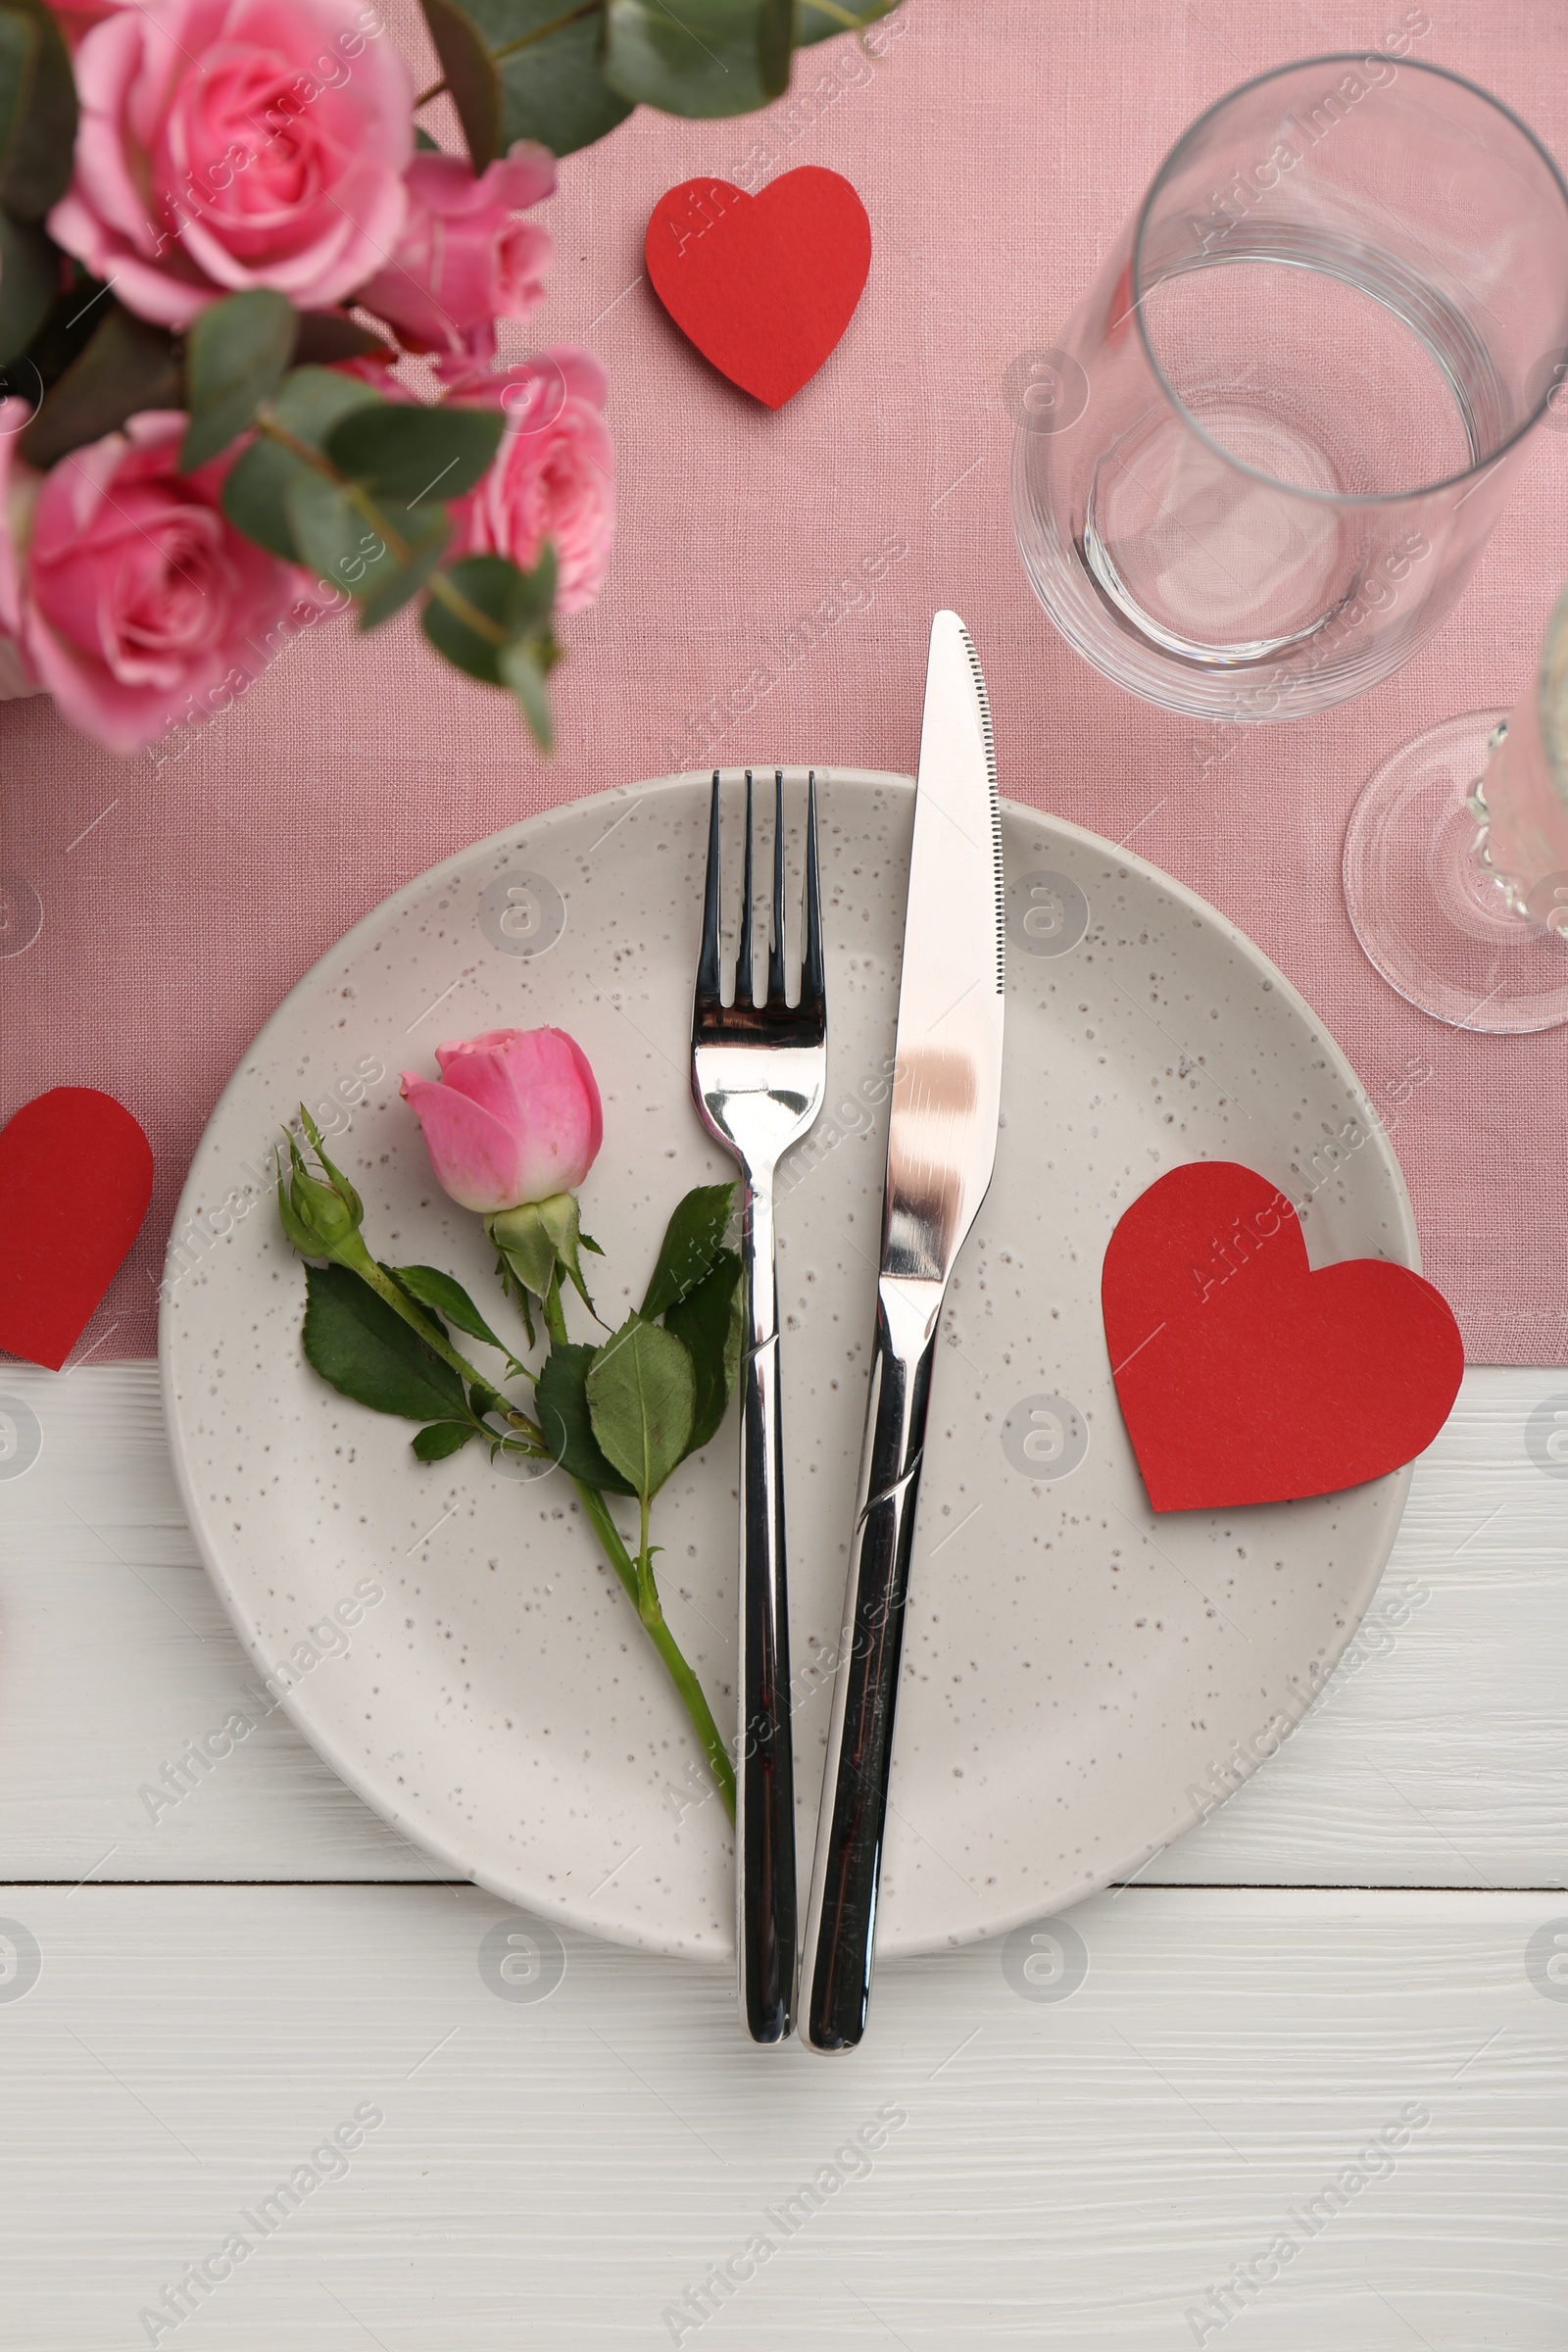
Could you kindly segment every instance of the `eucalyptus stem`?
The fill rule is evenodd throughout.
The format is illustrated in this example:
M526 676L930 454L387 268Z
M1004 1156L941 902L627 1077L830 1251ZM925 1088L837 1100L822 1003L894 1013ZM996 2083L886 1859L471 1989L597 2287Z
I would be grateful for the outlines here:
M381 538L397 564L409 563L414 551L362 485L345 478L324 455L280 424L270 412L263 408L256 419L256 431L282 447L343 491L368 528ZM428 593L473 633L500 650L512 642L507 632L458 589L444 572L435 571L425 583Z

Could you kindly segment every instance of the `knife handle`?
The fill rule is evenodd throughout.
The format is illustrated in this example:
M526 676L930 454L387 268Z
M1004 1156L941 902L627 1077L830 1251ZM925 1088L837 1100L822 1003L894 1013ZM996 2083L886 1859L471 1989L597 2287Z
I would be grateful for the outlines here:
M790 1705L790 1671L776 1279L770 1176L758 1172L743 1183L742 1219L744 1348L741 1372L739 1715L736 1777L736 1886L740 2005L746 2030L759 2044L780 2044L793 2029L797 1980L797 1880Z
M858 1511L854 1531L802 1971L803 2035L811 2048L824 2054L854 2048L863 2035L869 1996L903 1632L932 1365L943 1286L885 1278L879 1285L877 1327L860 1473Z

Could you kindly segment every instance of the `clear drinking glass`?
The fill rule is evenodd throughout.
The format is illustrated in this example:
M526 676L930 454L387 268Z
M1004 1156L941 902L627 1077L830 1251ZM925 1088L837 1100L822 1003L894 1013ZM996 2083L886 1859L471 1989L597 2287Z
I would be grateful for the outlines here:
M1489 1033L1532 1033L1568 1023L1568 599L1565 594L1547 626L1535 681L1506 718L1480 711L1449 718L1403 746L1370 779L1352 812L1345 844L1344 876L1348 909L1369 958L1405 1000L1452 1025Z
M1526 435L1552 394L1568 352L1568 188L1543 145L1505 107L1460 77L1403 55L1329 56L1277 69L1221 99L1177 143L1056 348L1015 362L1012 509L1016 541L1037 595L1069 643L1114 681L1171 710L1223 721L1285 720L1348 698L1392 672L1447 615L1509 493Z

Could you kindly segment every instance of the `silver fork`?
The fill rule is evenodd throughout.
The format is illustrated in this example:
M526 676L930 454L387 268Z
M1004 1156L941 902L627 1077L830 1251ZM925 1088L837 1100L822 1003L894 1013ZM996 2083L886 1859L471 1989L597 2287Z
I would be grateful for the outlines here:
M814 770L808 782L800 998L788 1004L785 968L783 773L776 769L772 900L765 1001L755 1004L753 899L753 776L747 769L744 896L732 1003L721 1001L720 773L713 771L702 940L694 999L692 1084L698 1110L709 1130L737 1159L741 1169L744 1349L741 1383L739 1726L736 1797L737 1942L741 2014L754 2041L780 2043L793 2028L797 1978L797 1907L784 1498L781 1444L773 1190L776 1165L817 1117L826 1082L826 1016L817 857Z

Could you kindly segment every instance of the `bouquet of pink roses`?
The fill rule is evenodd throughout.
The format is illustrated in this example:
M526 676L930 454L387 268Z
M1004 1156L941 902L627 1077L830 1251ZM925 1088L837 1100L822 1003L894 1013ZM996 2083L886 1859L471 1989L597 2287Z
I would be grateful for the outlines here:
M555 188L555 157L602 136L642 101L679 115L731 115L765 103L789 85L792 46L871 23L896 0L688 0L678 18L658 0L421 0L444 77L420 93L373 0L0 0L0 676L48 689L70 720L117 751L132 751L230 701L301 622L352 605L367 628L417 601L426 639L456 667L510 692L546 749L555 618L588 606L602 582L613 532L613 465L599 363L567 347L498 368L498 322L524 318L542 297L551 238L527 213ZM467 152L443 154L416 123L416 110L444 97L454 104ZM427 355L437 397L420 401L390 369L408 353Z

